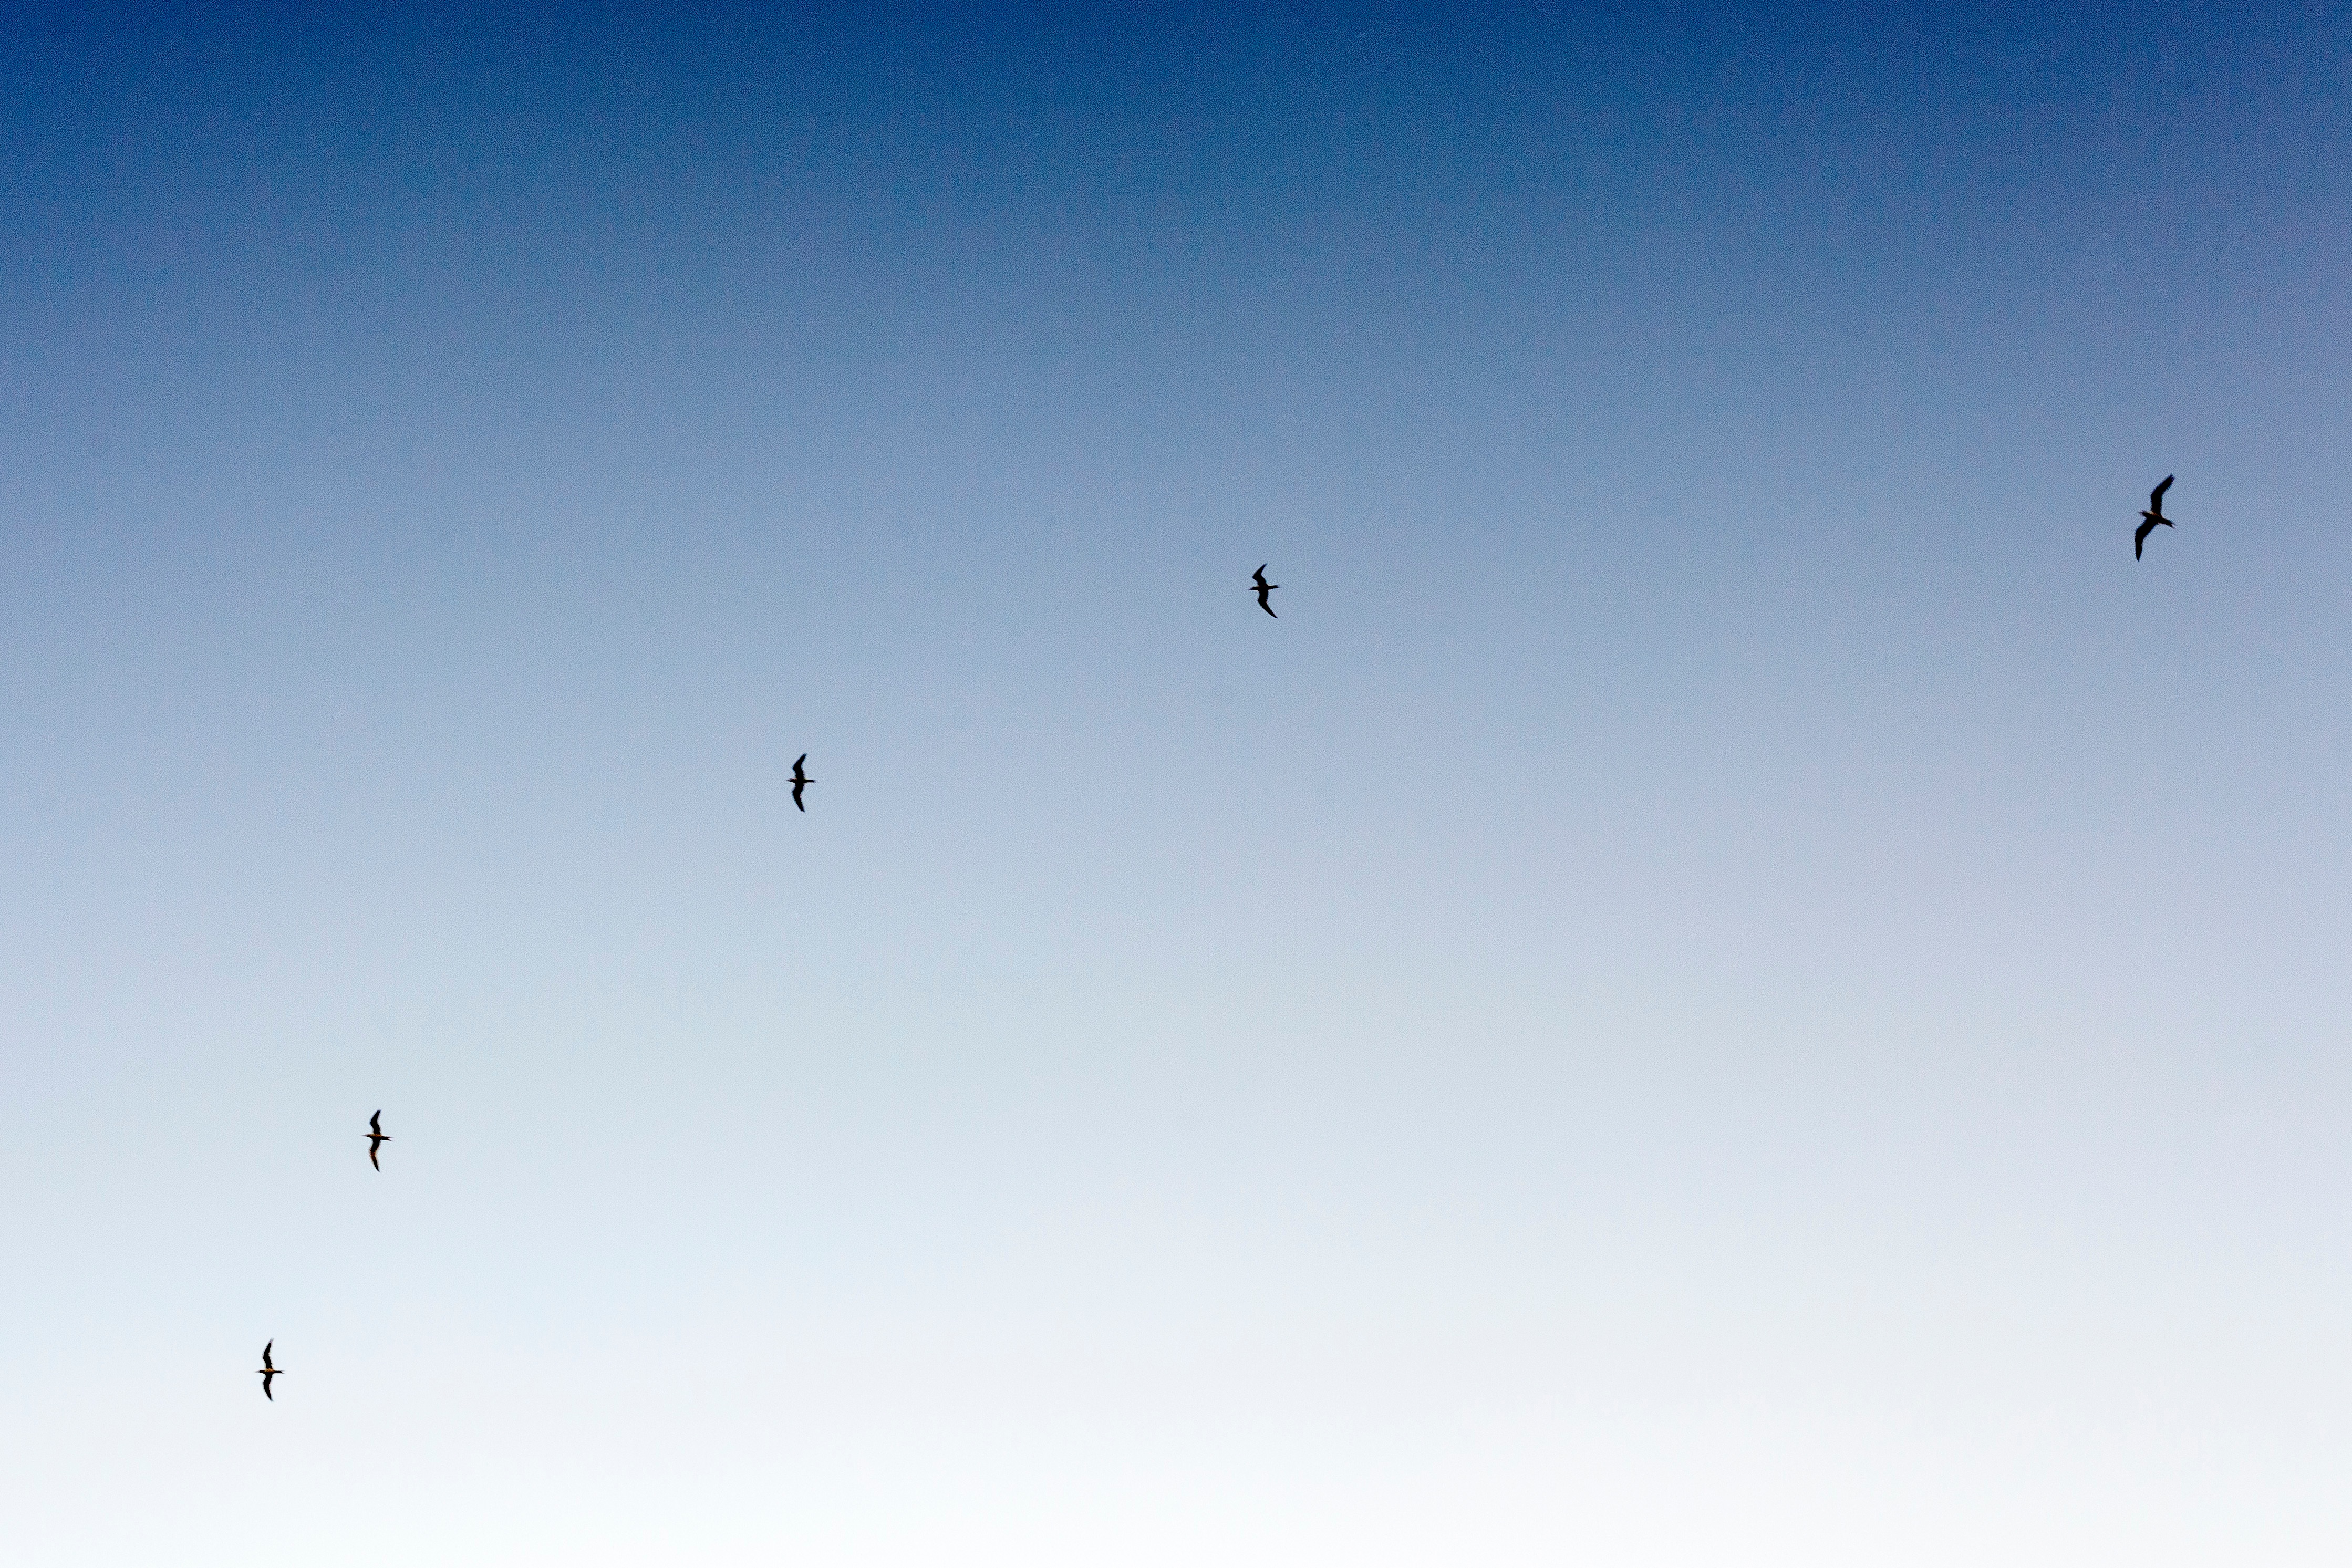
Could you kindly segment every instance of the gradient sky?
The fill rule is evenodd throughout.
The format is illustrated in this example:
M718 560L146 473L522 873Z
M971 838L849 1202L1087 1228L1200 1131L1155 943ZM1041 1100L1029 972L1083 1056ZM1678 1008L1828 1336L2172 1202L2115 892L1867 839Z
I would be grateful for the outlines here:
M1929 20L1866 8L1059 10L291 14L23 5L0 20L0 1556L37 1564L2329 1563L2352 1555L2352 7L2017 7ZM2130 556L2137 508L2167 472L2178 526ZM249 1374L267 1338L289 1373L268 1405Z

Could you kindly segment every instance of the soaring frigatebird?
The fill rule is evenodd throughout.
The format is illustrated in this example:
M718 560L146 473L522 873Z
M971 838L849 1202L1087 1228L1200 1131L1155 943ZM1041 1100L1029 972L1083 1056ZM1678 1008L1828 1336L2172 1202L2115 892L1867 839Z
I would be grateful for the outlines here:
M2140 559L2145 540L2155 527L2161 525L2169 528L2174 526L2174 522L2162 515L2163 496L2174 481L2174 476L2168 475L2149 495L2149 507L2139 514L2143 519L2134 537L2136 560Z

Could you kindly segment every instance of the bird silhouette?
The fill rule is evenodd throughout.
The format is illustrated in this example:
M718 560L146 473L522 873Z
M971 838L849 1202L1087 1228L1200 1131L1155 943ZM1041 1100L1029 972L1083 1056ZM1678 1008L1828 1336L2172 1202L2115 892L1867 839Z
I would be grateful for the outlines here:
M262 1358L263 1365L257 1373L262 1377L264 1396L274 1403L274 1395L271 1391L271 1385L275 1376L282 1375L281 1370L275 1368L271 1357L271 1350L274 1345L274 1338L266 1343Z
M1253 575L1255 594L1262 609L1270 616L1277 618L1269 602L1268 595L1281 585L1267 582L1265 574L1265 567L1263 563Z
M805 774L803 767L807 754L803 753L795 762L793 778L793 799L797 809L804 812L805 809L803 800L803 791L806 785L815 780Z
M2150 492L2148 509L2144 509L2140 514L2143 520L2134 536L2135 559L2140 559L2145 540L2155 527L2159 525L2171 528L2174 522L2162 515L2163 496L2174 481L2174 476L2168 476Z
M367 1135L370 1144L369 1155L372 1166L379 1170L378 1155L380 1145L392 1140L391 1136L380 1132L380 1110L371 1115L370 1124L371 1130Z

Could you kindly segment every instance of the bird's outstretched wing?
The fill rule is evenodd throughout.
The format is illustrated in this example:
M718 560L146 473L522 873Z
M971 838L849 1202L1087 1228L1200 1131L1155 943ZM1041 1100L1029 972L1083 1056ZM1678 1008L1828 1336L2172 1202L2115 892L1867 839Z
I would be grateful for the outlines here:
M271 1361L271 1352L274 1345L274 1338L266 1343L262 1359L265 1364L265 1369L274 1370Z
M805 809L802 797L802 792L804 786L797 781L793 788L793 797L796 809L804 812Z
M274 1403L274 1395L271 1390L269 1377L265 1375L264 1385L265 1398Z
M371 1115L370 1124L372 1132L381 1135L380 1120L381 1113L380 1110Z
M2157 524L2152 518L2143 521L2134 534L2135 559L2141 559L2145 540Z
M1268 587L1264 575L1265 570L1265 563L1253 573L1253 580L1261 591Z
M380 1165L378 1161L378 1146L372 1144L369 1153L372 1167L380 1171Z
M2174 481L2174 476L2168 476L2150 492L2150 509L2160 512L2163 497Z

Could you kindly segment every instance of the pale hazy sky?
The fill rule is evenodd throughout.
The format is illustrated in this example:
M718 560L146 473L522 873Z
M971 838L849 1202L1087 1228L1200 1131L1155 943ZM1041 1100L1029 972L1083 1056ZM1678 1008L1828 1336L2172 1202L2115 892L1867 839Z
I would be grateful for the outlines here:
M0 1557L30 1564L2339 1564L2352 1554L2352 7L1708 10L1023 10L336 16L37 5L0 18ZM2167 472L2178 526L2131 559L2137 508Z

